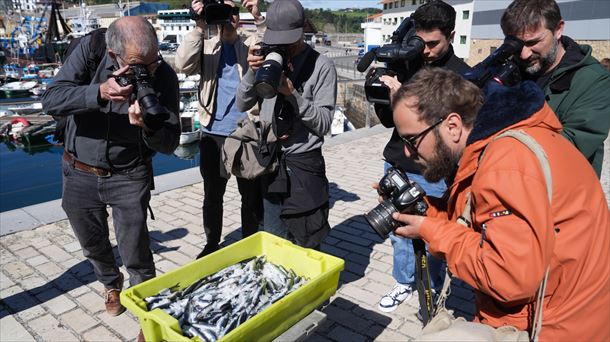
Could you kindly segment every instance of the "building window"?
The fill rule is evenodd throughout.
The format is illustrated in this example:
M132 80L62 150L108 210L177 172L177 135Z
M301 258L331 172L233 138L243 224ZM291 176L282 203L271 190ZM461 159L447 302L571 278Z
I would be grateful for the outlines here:
M468 36L463 35L461 35L460 38L460 44L464 45L465 43L466 45L467 37Z
M463 18L464 20L468 20L469 18L469 10L465 10L464 12L463 10Z
M182 26L180 24L178 27L178 31L181 31L182 30Z
M417 0L412 0L412 5L416 5L417 4Z
M491 46L490 49L490 54L494 53L496 51L497 47L493 46Z
M389 3L388 9L392 9L393 5L393 3Z
M401 0L401 7L405 7L405 0Z
M404 17L400 17L400 20L401 24L404 19Z
M394 4L394 8L398 8L398 1L395 1Z
M420 0L419 2L420 4L424 4L425 2L425 0Z
M384 4L383 8L384 10L388 9L388 4L386 4L388 3Z

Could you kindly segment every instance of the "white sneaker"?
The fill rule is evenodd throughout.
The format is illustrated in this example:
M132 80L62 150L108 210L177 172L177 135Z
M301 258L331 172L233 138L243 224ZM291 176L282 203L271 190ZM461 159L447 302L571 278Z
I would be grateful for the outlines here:
M387 294L382 297L378 305L378 309L383 312L391 312L395 310L399 304L408 299L412 297L413 291L411 285L405 285L397 283L391 291Z

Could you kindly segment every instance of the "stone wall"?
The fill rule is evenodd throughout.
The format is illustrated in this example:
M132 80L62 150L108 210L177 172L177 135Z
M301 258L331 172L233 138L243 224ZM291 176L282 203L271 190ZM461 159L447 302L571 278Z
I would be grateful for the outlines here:
M366 98L363 85L352 82L339 82L338 84L337 105L345 108L345 114L348 119L356 128L370 127L380 123L370 104L366 100Z
M491 52L492 48L497 48L502 44L503 40L477 39L473 39L469 57L465 61L471 66L473 66L485 59ZM586 44L591 46L593 50L592 54L598 61L604 58L610 58L610 41L598 41L578 40L578 44Z

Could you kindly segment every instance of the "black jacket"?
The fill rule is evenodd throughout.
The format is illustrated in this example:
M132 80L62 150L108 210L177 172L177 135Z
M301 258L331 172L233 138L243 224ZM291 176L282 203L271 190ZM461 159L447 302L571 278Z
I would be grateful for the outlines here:
M167 108L171 115L159 130L149 135L139 127L130 124L127 112L129 104L111 102L101 103L98 98L100 84L106 81L114 70L114 63L107 53L100 62L93 79L90 78L87 62L88 56L92 53L89 42L90 36L86 36L69 57L43 96L43 106L47 113L54 116L68 116L65 138L65 149L78 160L89 165L106 169L113 167L117 169L129 169L150 160L155 151L170 155L178 145L180 136L179 111L179 88L176 74L167 63L162 63L155 72L153 86L158 96L160 104Z
M420 167L404 155L404 145L398 134L396 129L394 129L391 137L384 149L383 155L386 161L394 166L400 167L404 171L412 173L420 174ZM455 55L451 44L448 51L444 56L430 64L430 66L439 67L443 67L461 74L463 74L471 69L468 65ZM384 126L389 127L394 127L392 119L392 111L388 107L385 112L377 111L377 113Z

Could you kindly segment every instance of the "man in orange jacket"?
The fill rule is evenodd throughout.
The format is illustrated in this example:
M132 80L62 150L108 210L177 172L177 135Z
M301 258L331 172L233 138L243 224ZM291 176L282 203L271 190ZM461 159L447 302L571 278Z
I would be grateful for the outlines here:
M422 165L424 178L432 182L443 178L454 179L443 203L432 203L427 217L395 213L393 218L402 223L395 233L410 238L422 238L429 246L430 252L445 259L452 274L475 288L477 309L475 320L494 327L511 325L523 330L531 330L537 290L546 271L550 269L543 305L543 319L540 340L609 340L610 294L609 272L610 216L601 186L592 167L577 149L561 136L562 126L544 99L544 95L533 82L524 82L512 88L492 84L486 88L484 103L480 89L451 71L439 69L424 69L396 93L393 100L395 125L405 144L405 153ZM547 156L551 171L552 201L547 196L547 184L540 161L528 147L513 138L492 139L508 130L520 130L532 137L542 148ZM458 216L463 213L469 193L472 201L470 227L457 223Z

